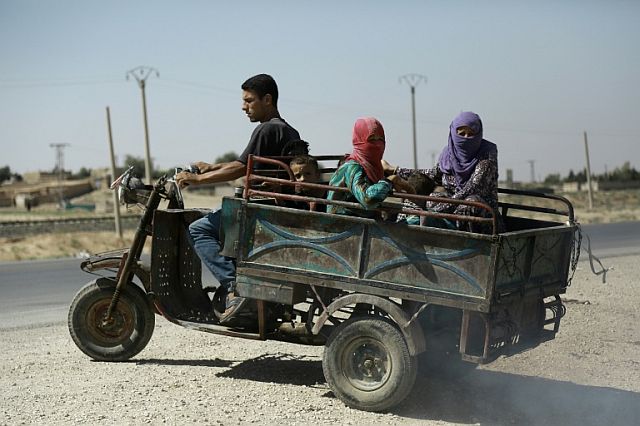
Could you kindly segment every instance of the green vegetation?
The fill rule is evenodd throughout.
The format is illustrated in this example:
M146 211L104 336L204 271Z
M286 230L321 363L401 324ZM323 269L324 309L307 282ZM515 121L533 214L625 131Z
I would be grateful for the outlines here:
M79 172L71 175L72 179L81 179L85 178L90 177L91 173L91 169L89 169L85 167L80 167L82 168L78 171Z
M627 161L620 167L615 168L612 172L608 172L598 175L592 174L591 178L596 181L609 182L619 182L640 181L640 172L638 171ZM544 180L545 185L553 185L565 182L576 182L583 183L587 181L586 169L576 173L572 170L570 170L568 175L566 178L562 178L559 174L549 174Z
M233 161L238 159L239 156L234 151L230 151L218 157L214 160L214 163L225 163Z
M9 180L13 178L17 181L23 181L22 176L16 173L12 173L9 166L7 165L5 166L0 168L0 184L5 181Z

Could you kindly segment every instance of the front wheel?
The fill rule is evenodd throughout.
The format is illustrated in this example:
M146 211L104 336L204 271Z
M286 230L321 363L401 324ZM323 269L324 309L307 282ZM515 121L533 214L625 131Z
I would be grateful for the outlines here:
M68 327L73 340L80 350L95 360L102 361L124 361L138 354L147 344L152 336L155 324L154 312L143 291L133 284L123 287L118 302L109 320L105 315L111 302L115 288L115 283L108 279L99 279L87 284L78 291L71 304L68 316Z
M384 318L356 317L345 321L336 328L329 338L323 357L323 369L325 377L334 394L350 407L367 411L384 411L403 401L412 389L416 376L416 358L410 355L404 336L392 322Z

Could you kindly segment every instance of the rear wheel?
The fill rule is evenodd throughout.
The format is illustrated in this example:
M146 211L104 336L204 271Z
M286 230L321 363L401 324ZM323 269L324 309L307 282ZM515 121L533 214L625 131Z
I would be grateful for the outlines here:
M107 279L99 279L86 285L78 291L71 304L68 316L68 327L73 340L80 350L92 358L99 361L124 361L138 354L147 344L152 336L155 324L154 312L143 291L133 284L123 287L118 301L110 319L106 319L106 313L111 302L115 288L115 283Z
M416 379L416 360L410 354L403 335L394 324L385 318L355 317L344 322L334 330L327 343L323 358L323 369L326 380L334 393L348 406L365 411L381 411L389 409L404 400L411 390Z

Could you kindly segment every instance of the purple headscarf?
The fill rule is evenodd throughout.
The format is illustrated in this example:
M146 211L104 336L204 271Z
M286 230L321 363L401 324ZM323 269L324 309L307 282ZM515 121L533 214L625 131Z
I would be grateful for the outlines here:
M478 157L491 148L494 144L483 139L482 136L483 131L481 119L478 115L472 112L462 112L451 122L448 141L448 145L443 149L438 161L440 169L446 174L454 175L457 188L461 189L469 179L474 171L478 161ZM456 130L462 126L468 126L475 132L474 136L468 138L457 134Z

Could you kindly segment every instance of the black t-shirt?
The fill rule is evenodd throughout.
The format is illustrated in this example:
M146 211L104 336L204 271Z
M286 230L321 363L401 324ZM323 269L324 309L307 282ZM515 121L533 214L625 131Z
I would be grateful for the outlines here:
M280 156L286 144L291 141L301 139L298 131L280 118L274 118L269 121L259 124L252 133L249 143L238 159L241 162L246 165L250 154L262 156ZM256 165L260 168L269 168L268 165Z

